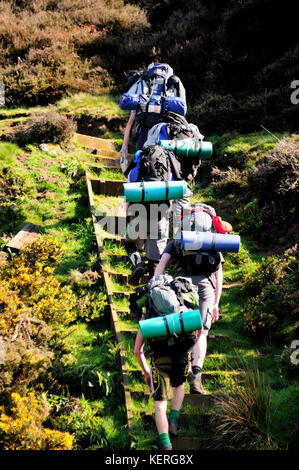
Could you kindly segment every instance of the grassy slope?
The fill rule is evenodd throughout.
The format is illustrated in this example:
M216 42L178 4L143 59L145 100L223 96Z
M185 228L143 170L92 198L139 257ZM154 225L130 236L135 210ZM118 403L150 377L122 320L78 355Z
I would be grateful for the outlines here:
M72 282L76 277L76 273L95 269L97 261L97 253L94 247L94 235L90 215L84 169L84 165L91 161L92 156L73 141L67 150L57 145L48 144L49 152L42 151L37 146L29 145L23 148L11 143L0 143L0 184L0 191L2 214L0 225L0 244L4 245L10 239L28 222L38 225L43 233L50 233L62 243L65 252L64 257L56 272L57 278L62 282ZM105 358L106 351L101 353L101 343L97 341L99 332L105 333L109 326L109 318L102 318L100 328L97 322L87 322L80 318L65 331L70 351L67 361L69 372L78 381L85 380L73 393L80 398L82 409L81 430L76 423L76 414L68 428L78 436L83 448L95 448L104 447L119 449L127 446L127 436L124 426L124 408L120 405L115 407L110 401L111 393L105 397L106 382L104 378L101 387L93 375L95 371L105 371L111 359ZM29 108L25 110L21 109L2 110L2 116L9 119L0 121L1 130L5 130L13 121L20 121L23 111L28 115L34 114L37 108ZM104 99L103 103L97 99L96 108L110 117L116 114L115 102ZM95 384L95 389L90 389L86 383L88 376ZM67 110L72 112L77 98L73 97ZM67 99L57 105L65 110L69 103ZM53 392L49 396L50 401L60 402L59 396L52 396ZM96 432L97 422L100 418L101 424L101 433ZM88 98L83 109L89 108L91 102ZM118 396L119 391L112 392ZM118 404L122 401L117 397ZM82 290L77 295L82 295Z

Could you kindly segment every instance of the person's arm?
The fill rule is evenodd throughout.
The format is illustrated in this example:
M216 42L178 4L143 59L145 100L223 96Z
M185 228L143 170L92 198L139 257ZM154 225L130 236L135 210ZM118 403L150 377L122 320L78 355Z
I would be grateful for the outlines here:
M140 366L141 366L143 373L145 377L145 381L149 388L150 390L151 388L151 380L150 369L147 362L143 351L144 347L144 341L141 336L140 330L139 329L137 334L135 342L134 353Z
M212 322L213 324L218 318L218 313L219 303L222 291L223 279L222 261L220 264L219 268L216 272L216 277L215 296L213 309Z
M124 134L122 148L120 152L120 156L121 160L123 156L127 161L128 155L128 147L131 131L133 125L135 120L136 113L133 110L131 113L125 129Z
M154 274L154 276L162 275L164 272L166 268L172 257L171 256L169 253L163 253L157 266L156 267Z

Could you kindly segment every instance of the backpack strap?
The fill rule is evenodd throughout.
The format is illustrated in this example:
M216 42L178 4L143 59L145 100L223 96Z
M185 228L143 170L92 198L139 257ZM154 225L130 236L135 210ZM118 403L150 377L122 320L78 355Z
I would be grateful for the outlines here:
M165 325L167 333L167 336L170 337L172 336L170 331L168 323L166 318L166 314L164 313L163 313L163 318Z
M182 313L184 312L180 312L179 317L181 328L181 334L184 334L185 332L184 326Z
M172 173L175 180L182 180L181 170L181 166L175 155L172 151L168 151L168 156L170 161Z

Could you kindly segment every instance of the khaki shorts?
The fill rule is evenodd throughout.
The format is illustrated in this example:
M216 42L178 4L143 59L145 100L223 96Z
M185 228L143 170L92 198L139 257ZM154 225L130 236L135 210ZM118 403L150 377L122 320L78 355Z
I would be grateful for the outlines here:
M152 394L155 401L160 401L171 400L173 396L173 392L172 387L177 387L185 382L188 374L190 356L188 352L177 355L160 357L152 356L151 361Z
M144 223L143 229L145 229L145 233L140 233L140 236L138 236L138 230L135 229L134 222L132 218L127 226L127 239L135 242L136 248L140 251L145 251L147 259L155 261L159 261L162 254L166 246L168 241L169 229L169 221L165 216L162 219L152 224L151 231L147 219ZM133 225L130 224L133 222ZM136 226L139 228L139 225Z

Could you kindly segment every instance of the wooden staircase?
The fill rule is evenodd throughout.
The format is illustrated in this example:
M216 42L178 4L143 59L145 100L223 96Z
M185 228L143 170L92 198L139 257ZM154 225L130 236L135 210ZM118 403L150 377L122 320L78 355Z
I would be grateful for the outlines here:
M87 148L95 155L95 166L90 167L97 170L98 178L91 178L87 168L86 177L90 207L95 231L102 273L106 287L111 318L111 324L117 341L120 345L120 362L128 428L128 432L133 436L136 420L141 420L145 427L150 429L153 435L157 437L154 423L153 400L146 389L141 371L137 364L133 370L129 365L127 359L129 348L132 354L138 324L131 325L128 299L134 288L128 284L129 274L121 272L117 268L118 263L128 263L128 259L125 253L119 255L118 251L122 250L125 227L125 214L114 214L111 207L111 215L96 216L95 198L98 195L104 195L108 199L116 196L121 198L123 193L123 181L107 181L101 178L101 168L119 168L119 155L116 151L112 141L76 134L77 142ZM211 432L211 412L219 396L224 396L220 389L213 394L201 395L193 395L188 392L188 384L185 385L187 390L179 421L179 436L172 440L173 450L200 450L213 448L213 432ZM242 375L240 371L226 371L220 370L203 373L203 381L217 380L224 372L236 381L240 380ZM208 339L209 345L222 341L229 342L233 341L230 337L211 333ZM136 410L134 403L142 398L148 405L149 410ZM109 216L116 220L112 230L108 228ZM104 219L106 223L106 230L99 226ZM113 262L114 266L113 270L107 263L107 259ZM137 380L140 386L137 390L133 388ZM113 240L114 249L108 247ZM142 281L147 282L146 276ZM224 286L225 289L232 286Z

